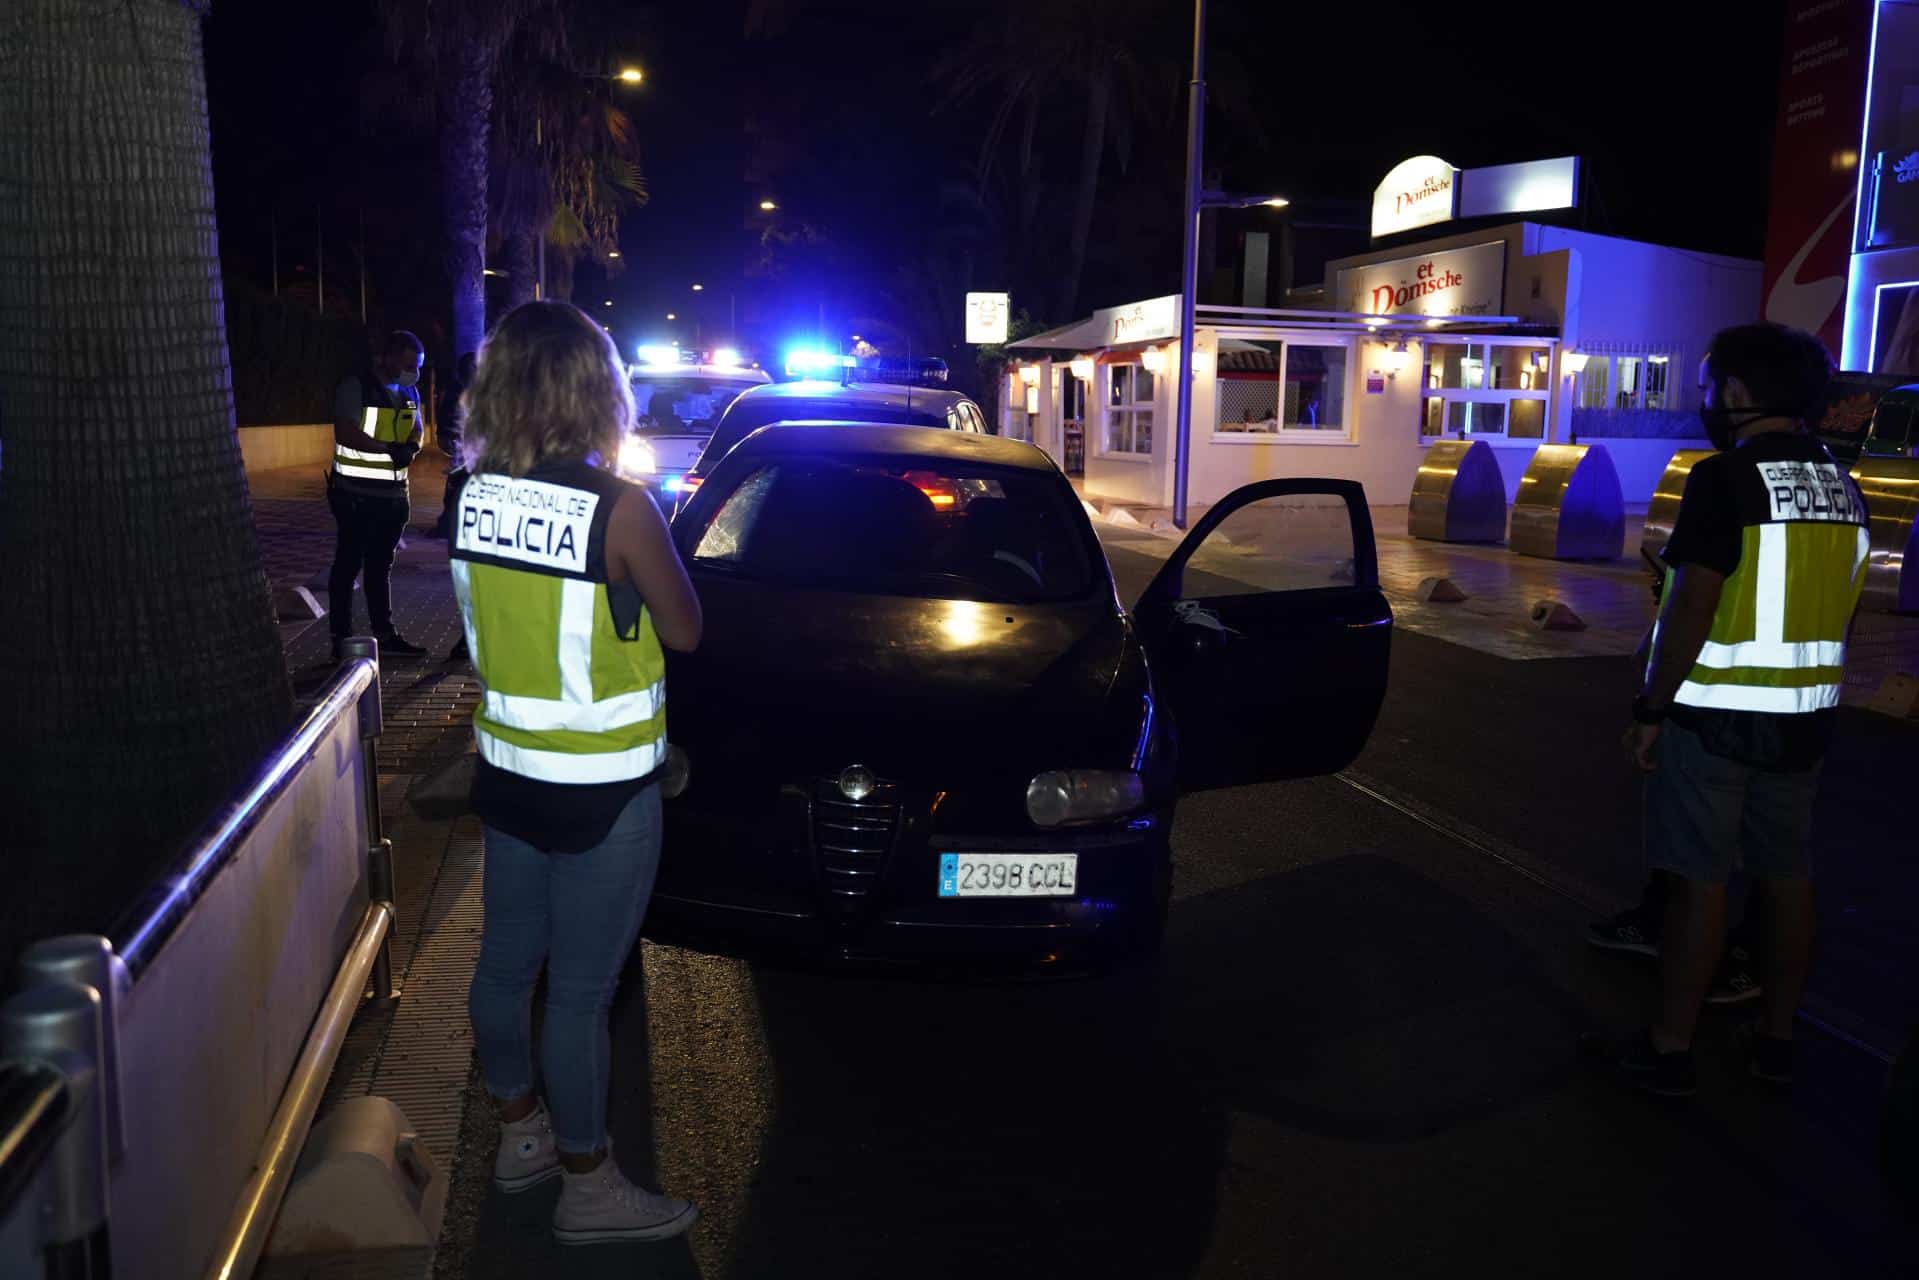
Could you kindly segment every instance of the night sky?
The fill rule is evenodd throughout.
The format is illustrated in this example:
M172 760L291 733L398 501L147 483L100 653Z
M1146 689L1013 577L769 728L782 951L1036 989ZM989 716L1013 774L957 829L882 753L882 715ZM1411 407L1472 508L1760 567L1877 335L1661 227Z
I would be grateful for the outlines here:
M649 82L623 99L639 126L652 202L624 221L625 271L612 281L583 265L574 300L603 311L621 337L692 336L696 316L709 343L728 326L728 292L735 293L742 329L766 342L799 325L897 327L958 288L1009 287L1039 318L1058 323L1053 242L1007 232L1000 208L970 209L968 195L991 98L952 102L937 76L941 60L993 19L1072 22L1100 12L1132 26L1141 60L1159 77L1134 111L1125 166L1109 149L1077 312L1177 288L1186 10L1183 5L1052 3L787 3L750 39L744 4L616 6L633 44L605 56L646 66ZM1230 190L1285 192L1300 205L1353 216L1385 171L1404 156L1431 151L1461 168L1577 152L1586 159L1592 198L1583 223L1591 230L1756 258L1762 246L1783 4L1624 3L1587 7L1571 22L1558 7L1491 0L1470 5L1377 0L1364 6L1213 0L1214 80L1226 106L1209 120L1208 165ZM430 246L438 197L430 133L389 106L393 78L370 2L266 7L219 0L207 29L220 232L230 277L268 286L272 225L279 222L282 288L310 271L316 217L327 224L328 304L358 312L358 223L365 218L371 313L429 331L446 307ZM1084 117L1065 90L1049 97L1039 123L1041 221L1062 222ZM805 225L818 243L802 252L761 254L753 204L773 196L788 226Z

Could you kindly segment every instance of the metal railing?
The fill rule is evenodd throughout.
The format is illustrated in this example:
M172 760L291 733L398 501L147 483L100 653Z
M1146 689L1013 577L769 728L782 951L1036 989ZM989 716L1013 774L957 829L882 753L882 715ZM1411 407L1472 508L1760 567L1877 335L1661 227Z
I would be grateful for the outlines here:
M358 636L315 707L107 934L52 938L27 949L17 966L17 992L0 1007L0 1273L9 1277L202 1274L238 1280L256 1265L355 1010L369 987L375 999L396 999L389 952L394 919L392 849L380 830L376 742L382 727L377 642ZM234 921L255 925L277 912L283 929L252 940L269 954L271 974L242 964ZM179 1046L197 1027L247 1027L257 1013L263 1047L216 1044ZM255 1073L226 1095L204 1064L229 1057ZM318 1007L278 1009L271 997L325 983ZM108 1232L117 1195L122 1216L140 1220L126 1241ZM315 883L330 886L334 901L308 902ZM207 1154L190 1149L195 1136L222 1148ZM358 774L352 795L338 794L347 774ZM275 1059L276 1029L287 1053ZM219 1016L222 997L239 1007ZM313 919L288 913L311 906Z

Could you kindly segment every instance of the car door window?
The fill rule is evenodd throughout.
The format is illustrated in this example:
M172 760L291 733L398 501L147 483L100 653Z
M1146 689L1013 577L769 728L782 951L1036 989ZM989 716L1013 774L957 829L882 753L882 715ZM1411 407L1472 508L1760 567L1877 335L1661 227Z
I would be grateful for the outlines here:
M1299 479L1258 482L1214 504L1171 557L1135 608L1136 623L1153 664L1156 688L1177 729L1181 784L1191 790L1323 774L1345 768L1365 745L1384 696L1391 625L1391 611L1378 587L1376 551L1369 513L1361 486L1347 481Z

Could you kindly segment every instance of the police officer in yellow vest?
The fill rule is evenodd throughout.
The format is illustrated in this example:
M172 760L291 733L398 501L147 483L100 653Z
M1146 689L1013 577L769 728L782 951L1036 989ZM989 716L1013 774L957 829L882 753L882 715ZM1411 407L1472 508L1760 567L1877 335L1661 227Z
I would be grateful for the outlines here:
M391 332L374 350L370 376L348 376L337 388L334 409L335 454L328 475L328 498L337 526L336 550L329 578L329 617L336 659L353 627L352 588L356 576L362 578L372 629L383 655L418 656L426 649L406 639L393 625L389 586L391 565L410 513L408 467L420 448L424 428L417 386L425 352L419 338L404 330Z
M1661 1006L1648 1032L1613 1057L1628 1079L1653 1093L1682 1096L1694 1090L1691 1040L1725 937L1728 876L1737 864L1764 884L1764 1016L1749 1040L1751 1073L1780 1085L1791 1080L1794 1017L1810 964L1814 917L1808 846L1816 782L1841 694L1849 626L1862 589L1869 545L1865 502L1848 473L1805 428L1823 409L1831 362L1819 340L1801 331L1770 324L1735 327L1718 333L1700 367L1701 417L1717 452L1693 467L1664 557L1669 576L1626 742L1633 761L1648 773L1645 822L1648 863L1672 877L1661 941Z
M511 1194L556 1177L563 1182L552 1224L561 1243L658 1240L688 1230L698 1214L690 1203L636 1187L621 1172L605 1133L610 1061L606 1012L646 911L661 849L660 773L666 757L665 647L690 651L702 634L700 605L652 497L611 470L635 411L619 353L600 325L569 304L536 301L512 311L489 336L470 391L465 453L473 473L458 498L449 553L454 585L482 695L473 717L479 757L471 800L484 832L483 942L468 1001L480 1064L501 1124L494 1185ZM542 966L548 975L540 1055L544 1100L535 1088L529 1007Z

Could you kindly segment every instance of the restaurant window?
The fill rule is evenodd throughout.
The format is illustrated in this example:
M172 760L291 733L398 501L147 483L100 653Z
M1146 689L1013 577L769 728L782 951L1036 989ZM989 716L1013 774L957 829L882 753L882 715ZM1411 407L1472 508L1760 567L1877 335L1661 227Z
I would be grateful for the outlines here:
M1115 364L1106 366L1107 386L1102 453L1125 455L1150 455L1152 451L1154 408L1154 375L1139 364Z
M1550 394L1551 348L1524 341L1428 339L1425 344L1423 436L1499 436L1518 439L1543 439L1545 432L1546 410Z
M1215 434L1231 441L1297 435L1318 438L1347 433L1346 403L1351 349L1345 344L1246 341L1222 338L1217 358Z
M1614 355L1589 354L1585 368L1578 376L1578 391L1574 402L1579 409L1622 411L1670 409L1674 407L1670 378L1674 357L1669 353Z

